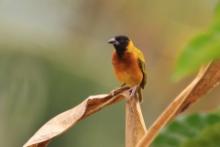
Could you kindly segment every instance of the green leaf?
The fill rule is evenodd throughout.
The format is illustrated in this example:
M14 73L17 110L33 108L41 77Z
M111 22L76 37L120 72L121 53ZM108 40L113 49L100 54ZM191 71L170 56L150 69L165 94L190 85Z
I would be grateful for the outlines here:
M209 62L210 60L217 59L220 57L220 4L218 4L215 13L216 13L213 24L210 26L207 32L201 33L191 40L186 46L183 50L182 54L179 57L177 61L176 69L174 75L174 79L178 79L183 77L199 69L200 66L204 64Z
M220 123L216 123L218 124L211 125L211 126L206 128L202 131L201 132L197 137L190 139L180 147L219 147L220 145Z
M213 145L217 145L220 146L220 142L218 141L220 136L220 115L217 113L209 113L205 114L195 114L187 116L183 116L179 117L171 123L165 128L164 128L155 140L152 145L152 147L203 147L201 146L197 146L195 145L200 144L200 141L205 142L211 145L212 141L214 141L212 146L206 145L204 146L209 147L216 147ZM206 140L207 137L210 140ZM217 130L218 128L218 131L214 131Z

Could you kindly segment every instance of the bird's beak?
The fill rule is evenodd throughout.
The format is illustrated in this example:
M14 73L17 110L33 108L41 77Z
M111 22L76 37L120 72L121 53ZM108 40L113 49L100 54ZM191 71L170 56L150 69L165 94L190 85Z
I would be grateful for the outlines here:
M119 43L117 42L119 41L115 40L115 38L112 38L108 40L108 43L115 45Z

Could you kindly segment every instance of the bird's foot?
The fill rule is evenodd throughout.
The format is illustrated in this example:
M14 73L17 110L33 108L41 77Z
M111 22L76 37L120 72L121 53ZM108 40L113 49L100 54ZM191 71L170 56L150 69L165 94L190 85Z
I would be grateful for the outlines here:
M119 89L114 89L116 90L112 90L110 93L110 94L113 98L116 94L116 91ZM122 84L121 87L122 88L126 88L126 89L130 87L126 86L126 84ZM130 94L129 93L129 95L130 95Z
M129 99L133 97L135 97L136 91L137 93L138 86L135 86L131 88L130 93Z
M110 94L113 98L115 95L116 90L112 90L110 93Z

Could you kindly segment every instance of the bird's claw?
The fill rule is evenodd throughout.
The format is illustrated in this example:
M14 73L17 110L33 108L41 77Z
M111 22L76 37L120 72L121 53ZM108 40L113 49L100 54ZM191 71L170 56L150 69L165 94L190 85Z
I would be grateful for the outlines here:
M135 96L138 86L133 86L135 87L131 88L129 99Z
M115 91L117 90L112 90L110 93L110 94L113 98L115 95Z

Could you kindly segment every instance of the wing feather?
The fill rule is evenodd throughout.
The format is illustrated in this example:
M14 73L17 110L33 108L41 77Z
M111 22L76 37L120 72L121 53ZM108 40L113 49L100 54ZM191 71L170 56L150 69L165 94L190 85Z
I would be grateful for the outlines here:
M146 69L145 65L145 61L143 53L138 49L138 53L137 51L138 56L138 60L139 66L142 72L143 76L142 82L141 82L140 86L143 90L145 86L147 81Z

